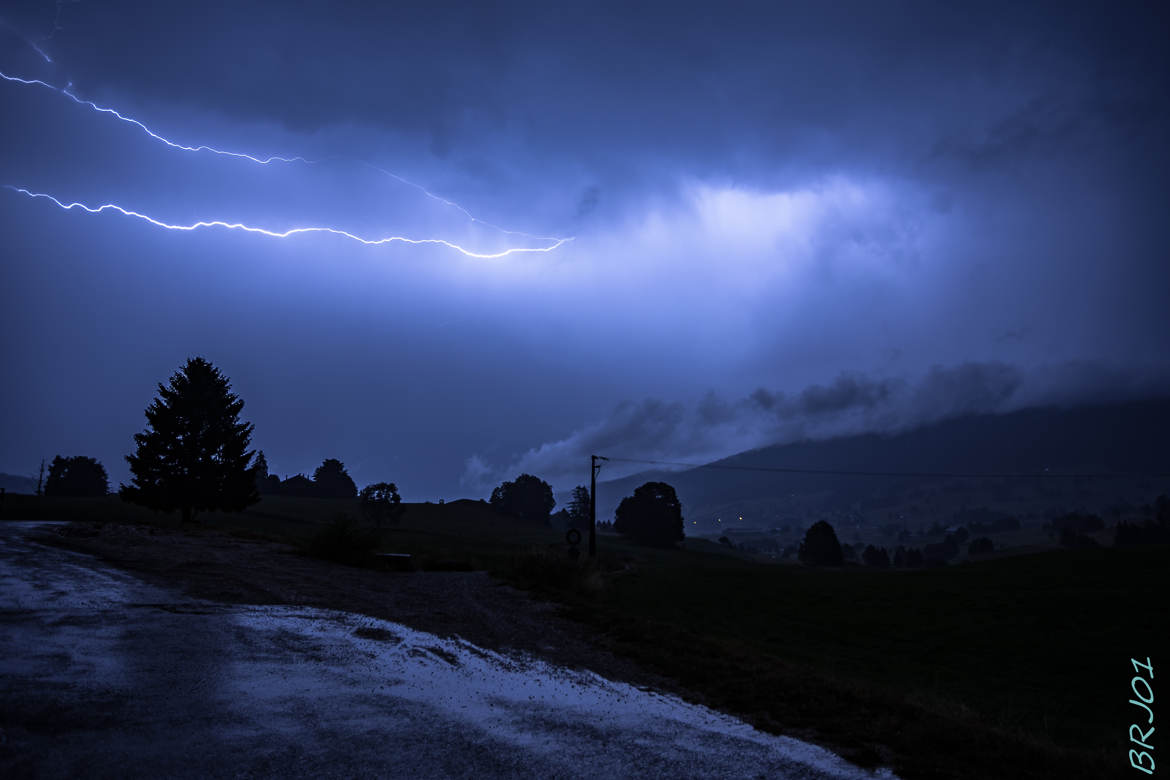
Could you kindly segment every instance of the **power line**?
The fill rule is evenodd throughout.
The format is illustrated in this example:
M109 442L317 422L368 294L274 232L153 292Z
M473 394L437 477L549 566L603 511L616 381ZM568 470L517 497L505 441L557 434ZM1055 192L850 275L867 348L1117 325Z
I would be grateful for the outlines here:
M915 472L874 471L742 466L692 463L613 457L606 457L607 461L720 470L764 472L812 475L887 477L994 479L1034 479L1057 478L1087 479L1100 478L1170 478L1170 473L1135 472L1065 473L1054 472L1018 473Z

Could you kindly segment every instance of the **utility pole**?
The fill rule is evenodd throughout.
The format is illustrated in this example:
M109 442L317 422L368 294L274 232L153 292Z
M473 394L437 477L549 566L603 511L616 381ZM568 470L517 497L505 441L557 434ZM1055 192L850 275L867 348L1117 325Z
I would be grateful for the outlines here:
M609 459L599 456L591 455L590 512L589 551L589 558L596 558L596 477L601 467L599 461L604 461Z

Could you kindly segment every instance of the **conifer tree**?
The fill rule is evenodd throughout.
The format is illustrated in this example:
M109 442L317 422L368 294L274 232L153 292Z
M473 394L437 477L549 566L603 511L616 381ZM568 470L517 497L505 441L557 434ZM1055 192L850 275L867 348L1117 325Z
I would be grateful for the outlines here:
M253 424L238 421L244 402L231 391L229 380L205 359L196 356L170 377L169 387L159 384L159 395L144 412L149 425L145 431L134 436L138 448L135 454L126 456L133 476L132 485L122 485L119 493L124 500L159 511L181 510L183 522L191 522L200 511L240 511L259 500L254 466L249 465L254 452L248 450Z

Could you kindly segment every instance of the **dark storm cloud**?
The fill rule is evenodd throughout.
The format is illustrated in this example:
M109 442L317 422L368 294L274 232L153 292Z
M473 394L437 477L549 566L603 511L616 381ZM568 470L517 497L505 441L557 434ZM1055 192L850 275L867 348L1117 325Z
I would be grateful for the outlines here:
M785 5L772 3L688 4L591 4L587 7L528 3L480 4L429 3L408 8L377 3L204 3L195 11L165 4L118 2L78 4L56 43L81 88L110 87L249 119L273 120L307 132L348 122L428 133L441 156L516 127L525 142L578 159L639 154L717 165L724 174L729 153L742 156L740 174L762 157L775 160L797 150L830 162L878 153L910 158L936 147L978 157L1059 140L1088 118L1120 117L1125 111L1101 112L1101 101L1122 99L1132 112L1149 112L1165 79L1153 69L1166 61L1155 52L1160 30L1145 15L1114 6L1080 7L983 4L959 9L936 3ZM1078 78L1071 95L1064 79ZM974 137L953 138L961 129Z
M953 368L932 367L913 394L912 406L921 419L931 420L956 415L994 411L1003 407L1021 387L1023 380L1022 372L1016 367L1000 363L967 363Z
M0 178L99 202L120 199L174 221L224 217L286 227L308 221L371 231L450 235L487 244L504 239L454 209L349 161L374 160L498 225L577 238L556 253L481 264L427 250L377 251L314 240L280 242L209 232L175 237L112 215L61 214L0 190L0 217L12 258L0 280L5 359L29 382L10 390L3 407L29 410L7 425L0 469L27 471L43 447L100 448L113 478L148 391L190 352L221 359L246 394L270 461L282 473L310 470L326 455L353 462L357 480L397 479L408 497L448 495L466 458L469 485L501 474L500 464L559 470L592 451L621 449L668 459L714 457L781 438L891 427L963 412L1158 391L1167 372L1170 266L1165 261L1165 183L1170 177L1166 16L1150 5L874 3L423 4L417 7L351 2L171 3L67 2L45 64L23 40L47 32L55 4L22 3L0 41L1 69L73 87L82 96L120 107L188 143L311 156L322 165L261 170L173 151L46 91L0 83L5 118ZM53 388L92 385L93 404L82 411Z
M842 376L829 386L814 385L806 389L800 394L797 414L813 415L839 412L854 407L871 408L889 397L891 390L889 382L875 381L853 375Z

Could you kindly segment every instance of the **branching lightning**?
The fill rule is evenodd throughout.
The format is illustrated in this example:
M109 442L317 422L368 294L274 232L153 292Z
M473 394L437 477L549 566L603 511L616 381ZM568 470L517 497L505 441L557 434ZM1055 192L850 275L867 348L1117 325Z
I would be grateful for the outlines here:
M300 234L323 233L335 235L369 246L383 245L397 242L415 245L432 244L445 246L468 257L480 259L494 259L522 253L544 253L553 251L574 238L556 239L555 243L546 247L514 247L493 253L474 252L445 239L433 238L418 239L401 236L389 236L378 238L366 238L341 229L321 226L298 227L283 231L276 231L244 224L219 220L201 221L186 225L170 224L142 213L127 209L115 204L104 204L96 207L77 202L66 203L49 194L33 192L27 189L5 184L5 188L22 194L34 199L45 199L65 210L80 209L92 214L99 214L106 211L113 211L142 220L160 228L178 231L193 231L201 228L216 227L247 232L274 238L287 238Z
M112 108L102 107L91 101L85 100L72 93L68 87L62 88L38 79L24 79L0 72L0 77L7 81L24 85L43 87L64 95L76 103L102 113L110 115L123 122L134 125L156 140L174 149L191 152L205 151L224 156L242 159L261 164L269 164L273 162L294 162L311 163L311 161L299 156L294 157L272 156L262 158L244 153L222 150L207 145L191 146L178 143L156 133L141 121L124 115Z
M290 157L274 155L262 158L249 154L218 149L207 145L191 146L179 143L154 132L145 123L121 113L113 108L100 106L91 101L80 98L67 87L62 88L38 79L26 79L9 75L0 70L0 78L10 82L28 86L39 86L64 95L77 104L114 117L123 122L136 126L152 138L174 149L191 152L207 152L266 165L276 162L312 164L317 162L301 156ZM542 236L520 231L510 230L478 218L460 204L436 194L424 187L399 175L371 163L362 161L362 165L418 190L429 198L458 211L471 221L485 226L507 235L519 236L533 240L551 242L549 247L509 250L505 254L521 251L552 251L573 238L571 237ZM451 243L451 247L475 257L492 257L503 256L494 254L482 255L467 252ZM312 230L328 230L342 234L346 232L323 228ZM440 242L436 239L423 242Z
M504 234L520 236L541 241L561 241L561 238L552 236L540 236L525 232L507 229L476 217L465 208L459 204L434 193L424 187L401 176L368 162L363 162L364 165L419 191L429 198L446 206L458 210L472 222L486 226Z

